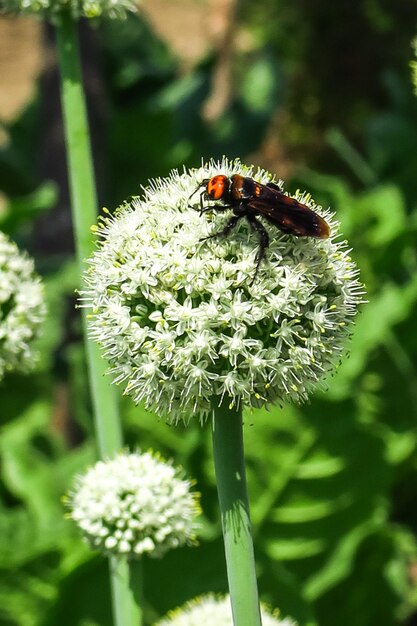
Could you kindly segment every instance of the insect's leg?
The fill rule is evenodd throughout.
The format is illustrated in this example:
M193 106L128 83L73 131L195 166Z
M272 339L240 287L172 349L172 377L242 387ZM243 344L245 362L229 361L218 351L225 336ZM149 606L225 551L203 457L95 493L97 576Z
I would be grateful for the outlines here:
M227 209L234 208L230 205L221 205L217 204L204 206L204 196L206 195L206 191L207 190L203 189L200 194L199 199L199 211L200 215L206 212L214 210L218 211L222 211ZM191 209L195 209L195 207L188 202L188 207ZM190 197L189 199L196 193L197 189Z
M200 194L200 215L204 213L207 208L208 207L204 207L203 203L203 199L205 194L205 190L203 190Z
M207 209L203 204L203 200L205 193L206 193L204 189L203 189L200 194L199 199L200 210L199 208L200 214L201 214L207 210ZM190 196L188 200L188 208L192 209L196 208L190 204L190 200L193 195L195 195L198 190L197 188Z
M200 210L200 214L202 213L204 208L203 201L204 196L206 192L205 189L203 189L200 194L199 199ZM190 204L190 199L196 194L199 189L198 187L189 197L188 200L188 208L192 209L196 209L195 208L194 206Z
M246 215L248 221L253 230L258 234L259 240L259 248L255 258L256 262L255 272L252 280L250 284L252 285L255 280L261 263L265 256L267 250L269 246L269 236L267 231L263 225L255 216L251 215Z
M200 205L202 202L201 196L206 192L205 188L209 180L210 179L203 179L194 190L190 195L188 199L188 204L189 208L193 208L190 204L191 199L198 191L202 189L201 193L200 194Z
M234 208L230 205L210 205L201 209L200 207L200 215L206 212L211 211L220 211L228 210L232 208Z
M220 231L202 239L201 241L205 241L205 240L220 236L227 236L231 231L237 224L238 222L243 216L239 215L240 216L233 215L229 220L224 228Z

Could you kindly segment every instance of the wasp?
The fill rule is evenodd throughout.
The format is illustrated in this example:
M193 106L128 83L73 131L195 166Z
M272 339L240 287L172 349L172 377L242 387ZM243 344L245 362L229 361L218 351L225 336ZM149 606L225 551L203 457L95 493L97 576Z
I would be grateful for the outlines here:
M189 198L201 190L200 197L200 214L210 211L223 211L231 209L233 214L222 230L206 238L207 239L219 236L227 236L236 226L242 218L246 219L253 231L257 233L259 240L259 248L255 260L256 266L252 284L256 277L261 263L265 257L270 242L268 233L265 227L259 219L261 217L284 233L296 236L314 237L324 239L330 236L330 228L326 221L314 211L304 204L284 194L275 183L260 184L254 179L237 174L230 176L219 175L203 180ZM220 202L218 204L204 205L205 198Z

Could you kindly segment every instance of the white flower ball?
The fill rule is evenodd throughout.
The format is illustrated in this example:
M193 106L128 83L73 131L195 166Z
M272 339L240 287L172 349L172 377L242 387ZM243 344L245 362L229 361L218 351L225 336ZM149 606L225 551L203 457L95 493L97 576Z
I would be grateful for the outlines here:
M36 354L33 350L33 342L37 337L46 314L45 294L40 278L35 274L33 261L24 253L20 252L16 245L4 233L0 232L0 381L7 372L27 372L33 367L36 361Z
M165 617L154 626L233 626L231 605L229 596L221 597L211 594L199 597L187 603L182 607L171 612ZM280 619L276 612L271 613L266 607L261 606L262 622L263 626L296 626L295 622L289 619Z
M175 171L167 178L153 181L141 195L119 209L114 217L104 218L96 229L103 239L90 261L82 304L89 309L90 336L101 345L115 383L125 384L125 393L171 421L188 420L194 413L203 419L209 414L213 396L236 406L262 406L271 403L302 402L339 361L363 292L357 277L358 272L345 242L339 240L339 226L330 213L315 205L308 194L296 194L296 198L324 217L330 226L331 237L322 239L285 234L260 218L270 238L269 248L254 280L259 238L244 218L226 237L206 238L221 231L231 216L230 210L199 213L199 193L194 193L203 180L218 175L242 174L265 184L273 179L267 172L224 159L181 174Z
M169 550L183 545L195 543L195 519L200 511L197 494L190 491L192 485L191 481L183 479L181 470L162 460L152 452L137 453L122 453L110 460L98 462L83 475L77 477L75 485L67 500L70 516L76 523L90 545L106 554L117 554L135 558L145 553L158 558Z
M137 9L137 3L132 0L4 0L0 12L15 13L28 13L41 14L53 18L60 15L60 13L67 11L75 18L83 17L87 18L104 17L125 19L127 12L135 12Z

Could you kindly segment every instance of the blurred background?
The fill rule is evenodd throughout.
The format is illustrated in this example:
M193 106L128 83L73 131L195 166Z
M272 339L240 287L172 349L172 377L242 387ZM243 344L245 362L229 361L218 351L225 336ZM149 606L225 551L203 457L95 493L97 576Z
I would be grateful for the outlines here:
M412 626L417 624L417 197L417 100L411 81L412 40L417 34L416 0L262 0L239 3L235 0L145 0L127 21L79 25L101 207L114 208L128 196L138 194L149 178L166 175L171 169L199 165L202 158L227 156L265 167L285 181L286 190L309 189L318 204L335 209L367 287L369 303L362 307L346 359L324 393L318 393L306 407L258 411L245 415L245 443L261 598L299 621L300 626ZM64 514L62 499L75 474L96 458L79 316L74 307L79 279L74 260L53 28L33 19L1 17L0 22L0 228L32 254L46 283L49 317L40 345L40 368L32 376L8 376L0 386L0 624L12 626L111 626L107 562L89 552ZM199 593L226 590L226 576L208 427L172 428L123 398L122 407L128 445L157 448L180 463L196 478L204 512L199 547L176 550L162 559L145 562L146 624Z

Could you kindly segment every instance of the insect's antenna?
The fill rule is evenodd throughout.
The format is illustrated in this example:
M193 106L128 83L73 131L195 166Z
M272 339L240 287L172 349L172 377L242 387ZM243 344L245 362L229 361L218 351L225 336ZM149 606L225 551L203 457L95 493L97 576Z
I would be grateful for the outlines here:
M203 186L206 187L206 186L209 181L209 179L203 179L196 188L190 195L188 199L188 204L189 208L194 208L194 207L190 205L190 201L193 196L199 191L200 191ZM200 197L200 206L202 202L202 197L205 193L205 189L201 192Z

